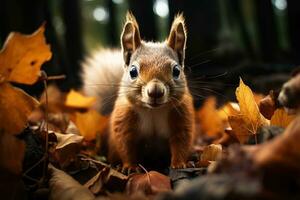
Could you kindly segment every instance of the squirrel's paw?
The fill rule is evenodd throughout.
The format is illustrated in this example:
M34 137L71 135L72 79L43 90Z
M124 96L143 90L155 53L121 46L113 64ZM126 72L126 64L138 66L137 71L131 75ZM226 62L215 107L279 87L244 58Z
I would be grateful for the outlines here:
M121 173L128 175L134 173L140 173L142 171L140 167L136 165L132 165L124 164L121 169Z
M176 169L180 169L187 168L187 164L184 162L175 162L177 163L172 163L171 166L171 168Z

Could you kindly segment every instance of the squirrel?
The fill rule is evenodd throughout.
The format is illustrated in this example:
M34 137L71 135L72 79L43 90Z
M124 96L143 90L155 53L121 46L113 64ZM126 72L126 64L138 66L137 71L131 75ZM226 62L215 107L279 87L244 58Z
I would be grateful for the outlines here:
M138 23L133 15L128 12L121 36L121 50L101 50L96 53L85 61L82 72L83 86L83 91L88 95L98 97L96 108L103 114L107 114L111 113L110 117L109 140L108 138L109 152L108 159L112 162L116 162L121 161L123 172L133 171L139 168L138 164L143 164L143 159L147 161L146 155L151 154L149 156L161 162L161 154L168 154L168 163L171 168L185 168L192 144L195 126L194 121L194 112L193 99L188 87L184 71L184 63L187 34L183 15L179 14L174 18L168 38L163 42L146 42L141 39Z

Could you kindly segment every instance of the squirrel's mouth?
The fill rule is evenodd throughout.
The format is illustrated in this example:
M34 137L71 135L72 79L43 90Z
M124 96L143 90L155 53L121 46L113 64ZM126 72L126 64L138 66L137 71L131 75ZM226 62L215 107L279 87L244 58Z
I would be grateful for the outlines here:
M151 107L156 108L162 106L163 104L164 103L159 103L156 102L152 103L146 103Z

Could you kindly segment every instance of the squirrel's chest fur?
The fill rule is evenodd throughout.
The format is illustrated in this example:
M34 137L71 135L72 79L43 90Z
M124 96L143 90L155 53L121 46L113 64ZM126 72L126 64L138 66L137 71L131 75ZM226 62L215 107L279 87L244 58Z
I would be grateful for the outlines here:
M169 109L165 108L152 109L144 108L139 108L135 111L138 113L138 122L137 126L136 126L141 137L153 136L158 136L167 138L170 134Z

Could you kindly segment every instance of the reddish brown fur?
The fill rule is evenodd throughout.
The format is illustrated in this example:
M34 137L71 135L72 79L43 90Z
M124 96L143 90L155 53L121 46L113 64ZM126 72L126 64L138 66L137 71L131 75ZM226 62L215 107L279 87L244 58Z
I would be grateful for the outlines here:
M140 40L138 25L132 15L128 15L121 38L123 52L125 64L123 77L120 89L111 117L109 142L110 146L110 151L109 159L114 162L121 160L124 168L134 168L141 162L138 154L143 154L141 139L151 140L152 135L157 136L157 141L167 139L167 143L161 147L163 152L171 151L171 167L176 168L184 168L186 164L193 138L194 128L194 116L193 99L188 89L183 70L184 64L183 62L186 39L186 33L183 18L181 15L175 18L169 38L165 43L147 43ZM145 112L147 115L156 112L154 108L145 108L144 102L141 101L142 97L142 91L146 84L154 79L159 80L169 91L168 102L163 105L160 109L168 114L165 126L169 133L167 136L160 136L157 129L156 124L148 130L155 130L149 135L143 135L140 133L141 127L145 120L141 112ZM135 62L139 64L139 78L136 80L128 80L127 74L130 66ZM173 80L172 73L174 62L178 63L181 67L182 73L179 80ZM133 86L140 89L132 89ZM132 87L124 87L128 85ZM154 148L153 151L158 150Z

